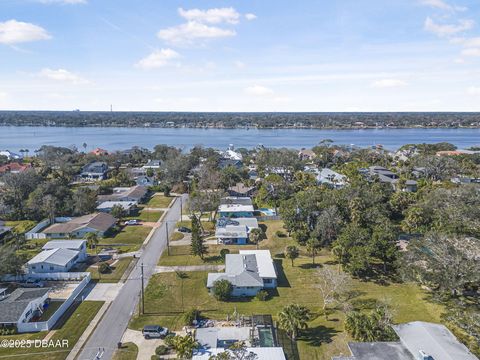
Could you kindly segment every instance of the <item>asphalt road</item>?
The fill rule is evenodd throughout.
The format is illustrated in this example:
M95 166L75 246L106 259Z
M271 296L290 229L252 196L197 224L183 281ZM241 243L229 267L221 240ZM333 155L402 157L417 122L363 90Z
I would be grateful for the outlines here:
M132 271L129 277L116 298L112 303L93 333L90 337L77 359L82 360L92 360L99 359L104 360L111 359L117 347L117 343L121 341L123 334L127 327L131 317L136 310L141 289L141 271L140 264L144 263L144 284L146 286L157 265L159 259L162 253L166 248L166 225L170 234L172 233L175 227L175 223L180 219L180 200L177 198L165 217L161 226L157 229L144 249L136 267ZM189 195L182 195L184 204Z

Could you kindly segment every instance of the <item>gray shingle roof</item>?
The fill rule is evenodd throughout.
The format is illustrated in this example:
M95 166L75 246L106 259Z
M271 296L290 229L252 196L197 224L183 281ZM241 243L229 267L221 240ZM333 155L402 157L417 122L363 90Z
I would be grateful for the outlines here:
M27 307L32 300L42 297L51 290L47 288L37 289L25 289L21 288L14 291L6 298L0 302L0 323L16 323Z
M229 281L233 286L240 287L263 287L263 281L258 272L256 256L253 255L227 254L225 262L226 264L225 273L212 273L208 274L207 287L212 287L214 282L218 280L225 279Z

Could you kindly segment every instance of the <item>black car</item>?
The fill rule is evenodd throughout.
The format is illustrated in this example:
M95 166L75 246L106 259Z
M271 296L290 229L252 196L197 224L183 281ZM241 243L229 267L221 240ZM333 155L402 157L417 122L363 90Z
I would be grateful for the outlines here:
M191 233L191 229L183 226L182 226L178 228L178 231L184 233Z

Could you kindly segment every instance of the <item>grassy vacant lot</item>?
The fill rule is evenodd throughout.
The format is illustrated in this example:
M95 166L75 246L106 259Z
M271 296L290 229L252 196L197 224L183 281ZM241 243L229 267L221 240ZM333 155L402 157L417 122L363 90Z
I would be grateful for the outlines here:
M5 222L5 226L10 227L12 227L14 231L20 234L20 233L24 233L28 231L33 228L36 224L36 222L35 221L27 220L21 220L17 221L7 221Z
M272 292L269 301L263 302L253 299L244 299L227 302L218 302L209 294L205 286L207 276L207 272L189 272L187 278L182 281L173 273L155 274L149 282L146 293L146 314L132 319L130 326L135 329L139 329L146 324L157 324L179 330L182 326L182 296L184 300L184 309L197 308L201 310L204 316L215 319L224 319L236 310L239 314L249 315L254 314L271 314L275 316L284 305L295 303L307 306L315 315L309 324L309 329L302 332L297 344L301 359L328 359L341 353L348 354L347 343L350 339L343 329L344 314L340 307L330 314L328 320L321 314L322 300L318 290L315 286L317 271L311 264L311 258L303 254L292 266L290 261L283 258L282 253L285 246L294 241L285 235L278 236L277 232L283 226L279 220L261 224L269 238L261 242L260 248L270 249L275 260L279 278L279 285L276 291ZM356 309L372 309L378 301L388 302L393 310L396 323L417 320L439 322L443 307L429 302L427 293L414 284L397 284L381 285L371 282L363 282L352 279L350 289L351 303ZM169 257L162 256L161 265L179 264L183 261L183 265L198 264L198 258L194 258L187 254L182 255L178 253ZM317 264L330 264L333 258L326 252L317 257ZM175 251L181 252L171 247Z
M123 220L137 219L146 222L155 222L159 220L162 215L163 215L164 211L158 210L145 210L140 208L140 209L130 215L130 216L123 218Z
M138 352L138 346L133 343L124 343L121 349L116 350L113 357L113 360L136 360Z
M153 195L150 200L146 203L146 207L151 208L167 208L170 204L172 201L174 197L167 197L163 195L157 194Z
M84 301L75 309L69 315L68 319L65 321L60 320L60 324L51 338L54 342L58 340L68 340L68 348L38 348L32 347L28 349L24 348L0 348L0 357L16 359L49 360L64 360L75 345L81 335L104 303L97 301ZM39 332L41 333L15 335L9 336L3 336L1 340L42 340L49 332Z
M214 231L215 227L214 223L207 221L202 221L202 225L205 231ZM180 221L176 223L177 228L183 226L189 228L191 228L191 221L189 221L183 220L185 221Z
M116 247L123 252L127 252L134 251L138 250L151 230L151 227L145 226L126 226L121 229L122 230L113 236L107 237L100 239L98 248L101 248L103 246L111 246ZM125 246L117 246L114 244L125 244Z
M90 272L92 280L97 281L103 283L115 283L119 281L129 265L133 258L131 257L127 257L119 260L113 265L111 265L112 272L104 274L99 274L98 268L93 266L89 267L86 271Z

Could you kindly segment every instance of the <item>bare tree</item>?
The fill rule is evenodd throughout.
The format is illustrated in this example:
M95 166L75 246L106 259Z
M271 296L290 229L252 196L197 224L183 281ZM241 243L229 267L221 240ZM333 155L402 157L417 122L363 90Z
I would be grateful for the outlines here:
M323 305L322 309L326 319L328 318L328 314L327 309L328 305L333 304L337 301L339 296L347 290L349 281L349 276L342 272L338 272L329 266L324 266L317 270L318 280L316 286L319 290L323 300Z

